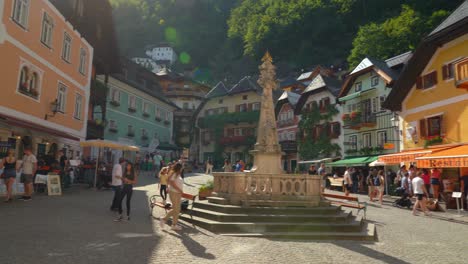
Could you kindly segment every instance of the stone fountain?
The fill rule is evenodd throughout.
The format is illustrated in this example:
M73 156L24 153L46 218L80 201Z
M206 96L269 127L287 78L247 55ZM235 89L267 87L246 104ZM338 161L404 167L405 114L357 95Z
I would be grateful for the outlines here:
M259 121L257 131L257 140L253 150L249 151L254 157L253 167L250 171L239 173L214 173L214 192L218 197L223 199L229 204L248 206L300 206L307 207L322 206L328 204L321 200L320 191L321 177L314 175L292 174L285 174L281 167L281 147L278 141L273 99L273 90L277 88L277 83L275 69L271 55L267 52L263 58L260 67L260 76L258 82L263 89Z
M338 206L332 206L321 198L321 177L317 175L291 174L285 174L281 167L281 148L278 142L272 93L277 86L277 82L275 78L275 69L270 54L266 53L262 60L258 83L263 87L263 91L256 143L251 153L254 157L254 165L252 170L244 172L214 173L214 197L208 197L208 201L195 201L189 213L181 215L180 219L223 235L265 237L294 239L363 240L375 240L375 225L364 222L362 217L355 217L349 212L344 211Z

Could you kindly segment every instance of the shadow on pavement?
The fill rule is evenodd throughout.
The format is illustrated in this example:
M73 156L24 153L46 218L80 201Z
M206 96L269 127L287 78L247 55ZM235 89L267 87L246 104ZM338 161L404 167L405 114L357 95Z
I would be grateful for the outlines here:
M179 238L188 251L194 256L201 258L212 260L216 259L215 255L214 255L205 251L208 249L202 245L198 242L193 239L184 231L176 233L170 232L166 230L162 231L172 236Z
M385 263L400 264L409 264L409 262L407 262L392 256L386 254L367 247L364 245L367 243L357 242L345 242L347 241L340 242L337 241L332 243L337 246L366 256Z

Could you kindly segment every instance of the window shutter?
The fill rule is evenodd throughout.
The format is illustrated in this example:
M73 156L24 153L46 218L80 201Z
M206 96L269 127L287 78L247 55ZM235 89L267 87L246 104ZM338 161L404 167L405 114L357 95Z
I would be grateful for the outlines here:
M437 71L435 71L430 74L433 76L431 76L434 82L434 85L437 84L438 80L437 75Z
M423 85L422 81L422 77L420 76L418 76L416 80L416 88L418 89L422 89L422 85Z
M420 137L422 138L426 138L427 136L426 119L422 119L419 121Z
M440 136L445 136L446 132L446 128L444 120L443 115L440 115L440 120L439 118L440 126Z
M449 79L448 78L449 75L448 70L448 65L443 65L442 68L442 74L443 80Z

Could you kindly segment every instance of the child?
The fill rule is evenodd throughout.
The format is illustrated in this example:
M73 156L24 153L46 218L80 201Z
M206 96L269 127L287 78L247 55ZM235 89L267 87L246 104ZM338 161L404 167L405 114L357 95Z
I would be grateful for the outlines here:
M163 204L166 204L167 194L167 186L168 176L170 171L170 167L169 166L167 167L162 168L159 174L160 182L160 194L163 200Z

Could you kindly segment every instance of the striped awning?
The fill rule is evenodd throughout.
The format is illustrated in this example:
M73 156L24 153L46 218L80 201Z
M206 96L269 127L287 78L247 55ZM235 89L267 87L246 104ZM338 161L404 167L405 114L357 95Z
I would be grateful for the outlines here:
M415 162L416 162L416 158L424 156L428 154L430 154L436 151L447 149L449 147L439 147L441 148L422 149L410 151L405 151L397 153L380 156L379 157L379 162L383 162L387 165L398 165L402 163Z
M455 168L468 167L468 145L461 145L463 146L458 146L438 151L416 158L417 166L421 168Z

